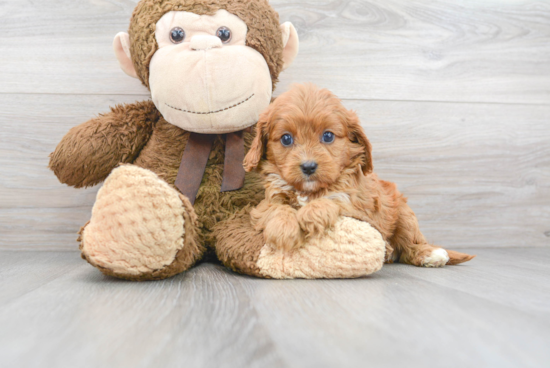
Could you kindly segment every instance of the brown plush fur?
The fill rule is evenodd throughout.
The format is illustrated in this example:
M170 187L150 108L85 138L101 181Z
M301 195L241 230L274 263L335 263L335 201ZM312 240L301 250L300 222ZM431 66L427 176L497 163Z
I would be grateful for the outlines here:
M161 116L151 100L127 105L118 105L112 108L110 113L100 115L81 125L72 128L65 136L50 156L49 168L54 172L61 182L77 188L92 186L102 182L119 163L132 163L138 156L151 137L154 126Z
M270 71L274 89L283 66L283 59L282 54L283 48L281 31L279 27L279 17L266 0L149 0L142 0L136 7L132 16L129 29L131 44L131 54L137 74L144 85L149 87L149 64L152 57L158 48L154 33L155 25L164 14L170 11L186 11L201 15L213 15L216 11L223 9L237 16L247 24L248 30L246 41L247 45L262 54L268 65Z
M225 221L218 224L214 227L214 233L217 239L216 248L216 254L219 260L226 266L236 272L258 277L265 277L261 271L257 264L262 248L265 242L262 232L254 229L250 221L250 208L246 208L231 216Z
M257 167L266 180L266 199L250 214L258 230L263 230L267 242L287 249L300 247L308 237L316 236L333 226L340 215L349 216L368 222L379 231L390 244L400 261L418 266L424 266L427 258L436 247L427 242L420 230L414 213L407 204L406 198L398 191L395 184L381 180L372 171L371 145L366 136L355 113L344 108L340 100L327 90L307 84L297 86L279 97L261 116L257 128L257 135L245 160L245 167L249 172ZM449 265L469 261L473 256L449 251ZM299 166L306 161L315 161L319 166L313 175L305 176ZM290 148L281 145L281 136L291 134L294 138L294 143ZM335 140L331 143L322 143L321 138L326 131L334 132ZM302 208L301 200L308 202Z
M78 188L96 185L104 180L119 163L130 163L152 171L173 187L187 141L190 133L170 124L164 119L151 101L135 103L117 106L109 112L71 129L50 156L49 165L61 182ZM274 88L283 65L283 47L278 15L265 0L142 0L138 4L132 16L130 27L131 53L137 73L144 85L148 86L150 60L158 48L154 34L156 22L168 11L189 11L203 15L211 15L222 8L237 16L248 25L247 45L262 53L269 67ZM197 214L196 227L186 230L185 248L178 254L173 264L152 274L129 278L135 280L145 280L165 278L190 266L204 254L204 247L216 247L216 235L212 232L213 228L246 206L256 206L264 197L264 190L261 178L257 173L246 173L244 188L233 192L220 192L223 173L225 146L223 136L219 136L215 141L193 209L189 214ZM254 134L248 132L244 134L246 150L250 147ZM108 275L111 270L101 270ZM185 221L186 226L194 221Z
M50 166L61 182L77 187L90 186L104 180L119 163L132 163L138 166L152 171L175 188L174 184L188 138L190 133L167 122L160 116L157 121L136 119L136 109L143 109L147 104L151 109L150 114L154 117L153 110L157 111L152 103L137 103L117 107L109 114L102 115L70 130L50 157ZM199 243L213 247L215 243L212 233L213 226L247 205L257 205L263 198L264 189L261 178L257 173L246 173L244 188L233 192L220 192L223 175L225 144L223 137L219 135L214 144L194 207L198 219ZM244 132L245 148L248 149L253 139L253 132ZM149 139L143 144L144 136Z

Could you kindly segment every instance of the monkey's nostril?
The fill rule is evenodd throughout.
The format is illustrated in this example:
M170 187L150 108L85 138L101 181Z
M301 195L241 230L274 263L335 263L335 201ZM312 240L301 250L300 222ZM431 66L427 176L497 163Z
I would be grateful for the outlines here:
M304 163L300 165L300 167L302 171L305 175L310 175L314 174L318 166L317 162L309 161Z

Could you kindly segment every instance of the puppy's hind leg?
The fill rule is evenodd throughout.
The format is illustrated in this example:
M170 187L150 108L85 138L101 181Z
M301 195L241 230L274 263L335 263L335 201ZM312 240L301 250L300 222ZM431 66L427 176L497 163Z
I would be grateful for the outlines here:
M426 240L420 231L417 219L411 208L407 205L403 203L393 236L389 239L390 243L400 254L399 262L413 265L421 267L442 267L446 265L454 265L468 261L474 258L474 256L444 249L430 244Z

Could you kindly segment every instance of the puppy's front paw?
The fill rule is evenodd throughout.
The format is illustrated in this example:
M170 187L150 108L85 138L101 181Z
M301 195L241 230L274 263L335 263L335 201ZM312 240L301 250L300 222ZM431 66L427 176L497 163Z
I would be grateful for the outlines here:
M323 234L326 231L334 226L338 218L339 212L339 207L331 201L317 200L311 202L300 209L297 213L297 219L300 226L306 235L306 237L312 237Z
M295 216L281 217L273 218L266 226L264 230L264 236L266 243L274 246L279 249L283 249L287 251L299 248L303 243L303 234Z
M432 268L445 266L449 260L449 256L446 250L442 248L438 248L433 250L429 255L425 256L421 263L422 267L427 267Z

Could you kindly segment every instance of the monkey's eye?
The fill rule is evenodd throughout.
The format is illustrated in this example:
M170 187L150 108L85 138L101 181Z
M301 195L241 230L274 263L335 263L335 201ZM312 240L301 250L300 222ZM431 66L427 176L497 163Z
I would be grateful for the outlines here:
M178 27L174 27L170 32L170 39L172 43L177 44L183 42L183 41L185 38L185 32L182 28Z
M216 33L217 37L219 37L223 43L228 43L230 42L232 37L232 33L230 29L224 26L223 26L219 28Z
M288 134L286 134L282 136L281 140L281 144L286 147L287 147L291 146L294 142L292 135Z
M323 143L330 143L334 142L335 138L335 137L334 133L330 132L331 131L327 131L323 133L322 140Z

